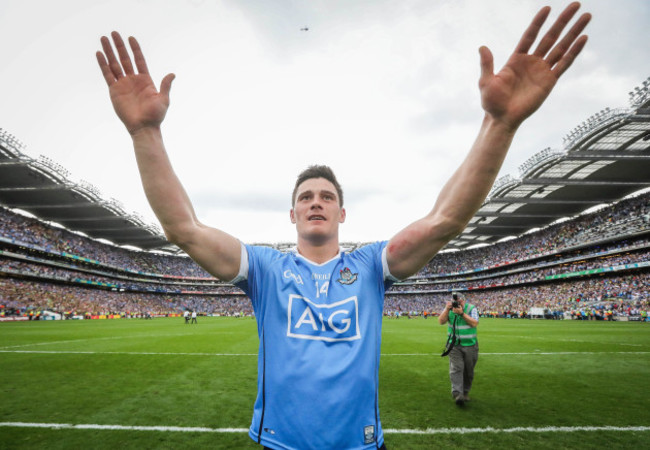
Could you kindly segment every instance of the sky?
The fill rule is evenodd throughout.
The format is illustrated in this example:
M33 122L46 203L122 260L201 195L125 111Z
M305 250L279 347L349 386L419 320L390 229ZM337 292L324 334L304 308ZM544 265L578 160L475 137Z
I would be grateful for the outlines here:
M340 231L341 242L365 242L389 238L405 226L429 213L442 186L464 158L476 137L483 115L478 92L479 63L478 48L486 44L494 54L496 71L504 64L535 13L546 4L552 6L550 24L568 2L523 0L223 0L1 0L0 5L0 127L25 143L24 153L35 158L42 154L69 169L72 182L84 180L99 189L103 198L119 200L126 211L139 213L147 223L157 223L141 188L130 137L114 113L94 53L100 49L99 37L115 30L139 40L156 86L168 72L177 75L171 89L171 105L162 128L167 151L201 221L251 243L295 242L296 228L289 222L290 196L297 174L311 164L331 165L344 189L347 218ZM562 138L581 122L604 108L628 108L628 93L650 76L650 51L647 28L650 18L650 2L635 0L583 0L581 10L593 13L587 46L572 67L566 72L545 104L519 129L499 176L518 176L518 167L544 148L562 149Z

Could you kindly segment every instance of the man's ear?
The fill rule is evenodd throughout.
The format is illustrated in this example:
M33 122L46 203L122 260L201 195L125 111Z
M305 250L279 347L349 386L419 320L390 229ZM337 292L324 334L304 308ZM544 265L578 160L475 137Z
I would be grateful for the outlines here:
M341 208L340 216L339 221L339 223L344 223L345 221L346 216L346 212L345 208Z
M293 224L297 223L296 222L294 211L293 207L291 210L290 208L290 219Z

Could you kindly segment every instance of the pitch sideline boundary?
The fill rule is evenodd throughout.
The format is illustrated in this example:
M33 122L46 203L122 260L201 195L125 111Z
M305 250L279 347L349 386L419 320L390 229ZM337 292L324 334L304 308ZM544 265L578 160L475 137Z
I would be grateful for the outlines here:
M257 353L216 353L186 352L149 352L105 351L83 351L61 350L14 350L7 347L0 347L0 353L31 354L64 354L109 355L137 355L160 356L221 356L228 357L257 356ZM633 354L650 354L650 351L601 351L545 352L539 351L537 352L482 352L480 356L506 356L510 355L525 356L581 355L586 354L620 354L624 355ZM381 357L412 356L437 356L437 353L382 353Z
M498 433L509 433L526 432L530 433L604 431L617 431L621 432L632 431L650 431L650 426L629 426L625 427L615 426L577 426L573 427L567 426L562 427L550 426L548 427L529 427L495 428L491 427L479 428L456 428L402 429L384 429L384 434L409 434L424 435L447 434ZM219 428L164 426L138 426L116 425L83 424L46 423L0 422L0 427L35 428L42 428L58 430L63 429L90 430L146 431L167 432L224 433L248 433L248 428Z

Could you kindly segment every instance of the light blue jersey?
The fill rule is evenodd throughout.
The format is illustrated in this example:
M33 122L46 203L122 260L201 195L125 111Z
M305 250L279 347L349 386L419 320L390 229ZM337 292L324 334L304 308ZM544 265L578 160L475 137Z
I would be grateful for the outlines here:
M350 253L343 252L324 264L313 263L295 252L285 253L266 247L247 246L242 259L242 270L235 284L244 290L252 301L260 340L258 362L258 393L249 435L256 441L268 447L280 449L371 449L383 445L383 434L379 418L378 401L378 379L384 292L395 280L388 271L384 251L386 242L367 245Z

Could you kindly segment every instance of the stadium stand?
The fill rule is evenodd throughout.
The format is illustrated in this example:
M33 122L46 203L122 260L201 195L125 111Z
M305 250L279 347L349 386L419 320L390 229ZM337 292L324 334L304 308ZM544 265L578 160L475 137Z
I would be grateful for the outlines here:
M599 112L567 135L563 151L543 150L521 167L519 179L508 176L498 180L486 201L465 231L415 276L396 284L386 295L385 314L390 317L438 314L451 291L463 291L470 302L476 304L484 316L524 318L534 309L550 319L568 318L586 320L647 320L650 303L650 192L650 98L647 82L632 92L629 109ZM249 316L253 313L248 299L238 288L215 279L166 241L155 226L146 225L135 215L126 214L116 201L105 202L89 183L71 184L65 169L42 157L38 161L23 155L24 145L14 137L0 129L0 251L0 320L44 318L47 310L68 318L147 317L158 315L181 315L184 310L195 310L203 314ZM604 206L588 215L582 212L599 204ZM289 249L290 243L274 244L279 249ZM351 249L362 243L343 244Z
M386 315L436 315L452 291L464 291L485 315L504 317L526 317L531 308L544 308L552 318L566 313L581 317L599 317L610 311L618 316L640 316L650 306L650 192L619 202L609 207L516 239L486 247L438 254L419 274L394 286L386 295ZM197 310L204 314L250 315L252 311L247 298L237 288L212 278L187 257L134 251L102 243L21 215L6 208L0 208L0 314L6 316L37 317L45 310L57 312L66 317L83 317L179 315L185 310ZM607 223L618 224L616 234L612 236Z

